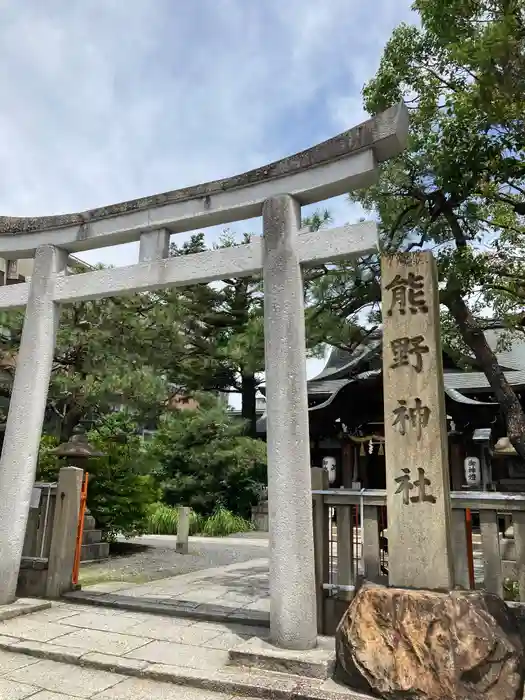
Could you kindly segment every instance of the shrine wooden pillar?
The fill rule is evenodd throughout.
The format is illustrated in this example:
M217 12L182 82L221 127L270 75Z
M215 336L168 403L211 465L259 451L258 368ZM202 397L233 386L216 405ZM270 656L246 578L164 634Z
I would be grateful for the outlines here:
M463 448L460 440L461 436L452 436L449 440L449 456L451 484L451 490L456 491L461 490L464 483L464 471L463 460L464 462Z
M342 486L349 489L352 487L355 453L354 446L351 440L347 439L343 439L342 446L342 457L341 461L342 473L341 472L342 480Z

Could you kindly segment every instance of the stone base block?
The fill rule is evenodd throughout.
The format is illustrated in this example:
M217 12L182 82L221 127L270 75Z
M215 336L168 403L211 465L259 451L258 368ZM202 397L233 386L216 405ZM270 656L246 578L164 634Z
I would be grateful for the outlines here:
M102 542L102 531L94 529L92 530L83 530L83 537L82 544L84 545L97 544Z
M20 598L42 598L46 596L46 592L48 568L48 559L42 558L26 558L22 557L17 584L17 596Z
M498 597L483 591L455 590L445 594L436 591L390 588L366 583L357 593L340 623L336 634L337 678L355 690L374 693L387 700L410 698L421 700L514 700L523 698L525 676L525 654L518 621L512 610Z
M234 665L266 671L277 672L325 680L332 676L335 665L335 651L333 639L320 638L318 645L315 649L303 651L289 650L278 648L259 638L254 637L249 640L237 646L229 651L229 658Z
M27 598L20 598L11 604L5 605L0 605L0 621L4 621L28 614L42 610L47 609L51 607L51 601L38 600Z
M106 542L97 542L99 543L85 544L81 545L81 563L106 559L109 557L110 544Z

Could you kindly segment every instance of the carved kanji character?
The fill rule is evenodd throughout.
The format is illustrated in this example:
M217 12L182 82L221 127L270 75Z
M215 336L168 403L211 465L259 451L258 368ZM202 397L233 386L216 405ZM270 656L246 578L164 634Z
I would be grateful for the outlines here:
M414 487L417 487L419 491L418 495L410 497L410 502L424 502L435 503L436 499L435 496L426 493L426 487L431 485L431 480L425 477L425 472L423 468L418 468L418 479L414 481Z
M392 292L391 306L386 313L392 317L393 309L397 306L401 315L406 314L407 306L410 312L414 314L418 312L424 313L428 313L428 306L425 299L423 288L424 287L423 276L409 272L406 278L398 274L394 278L384 289Z
M425 338L421 335L411 337L404 337L393 340L390 344L394 360L391 366L392 369L410 365L410 356L414 357L415 362L413 366L417 373L421 372L423 365L422 355L429 352L429 347L423 344Z
M407 468L403 468L402 471L403 472L402 476L396 478L395 482L399 484L396 494L401 493L403 494L403 504L408 505L410 502L409 494L410 490L414 488L414 484L410 480L410 470Z

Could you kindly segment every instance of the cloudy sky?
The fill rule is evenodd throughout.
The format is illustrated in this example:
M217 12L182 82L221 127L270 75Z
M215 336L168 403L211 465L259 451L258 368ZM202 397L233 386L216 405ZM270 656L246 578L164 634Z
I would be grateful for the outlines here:
M403 20L413 21L408 0L254 0L0 0L0 213L15 215L38 215L76 211L232 175L301 150L359 123L364 117L360 95L362 84L374 74L382 49L393 28ZM85 253L85 260L117 265L131 264L137 260L137 246L131 245ZM342 198L328 203L336 223L355 220L358 215ZM260 231L258 220L235 224L234 230Z

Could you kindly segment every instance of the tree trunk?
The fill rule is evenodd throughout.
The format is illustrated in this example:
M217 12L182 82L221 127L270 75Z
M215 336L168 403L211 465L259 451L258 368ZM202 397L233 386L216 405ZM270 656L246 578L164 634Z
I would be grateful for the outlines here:
M254 375L248 374L242 374L241 379L241 398L242 402L241 407L241 414L243 419L247 421L247 434L252 437L256 437L256 424L257 420L256 407L256 391L257 383Z
M60 439L61 443L69 440L73 433L73 431L83 416L83 410L77 405L72 405L67 411L61 423L60 434Z
M488 345L482 329L473 316L464 300L459 292L451 292L446 294L443 300L457 323L463 340L473 352L484 373L499 404L507 424L507 434L512 444L521 458L525 460L525 415L519 400L512 388L506 379L495 354Z

